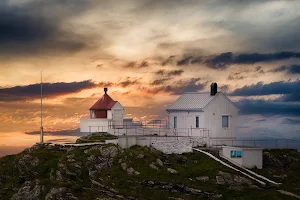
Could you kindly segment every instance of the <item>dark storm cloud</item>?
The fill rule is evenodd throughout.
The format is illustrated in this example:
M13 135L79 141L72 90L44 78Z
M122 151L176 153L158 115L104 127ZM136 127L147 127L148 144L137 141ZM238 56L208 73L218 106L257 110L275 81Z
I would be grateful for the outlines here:
M25 3L17 6L12 5L6 2L2 2L0 6L0 52L7 55L24 55L35 53L49 53L49 51L56 52L75 52L88 46L87 42L83 40L83 38L69 31L63 30L59 27L61 21L73 14L80 11L80 7L85 8L85 3L79 0L73 1L68 0L62 1L53 0L55 1L47 2L33 1L29 3ZM73 9L73 12L69 11Z
M282 124L287 124L296 125L300 125L300 119L285 118L282 122Z
M254 100L244 99L237 102L236 101L236 105L240 108L239 114L244 115L251 115L256 114L264 116L271 116L275 115L286 116L300 116L300 106L297 104L284 103L280 102L261 100Z
M199 83L200 80L202 80L202 78L193 78L189 80L182 80L176 81L172 83L169 85L165 85L158 87L152 88L147 90L147 92L154 94L156 94L162 92L169 93L173 95L178 95L182 94L186 92L197 92L204 89L204 87L208 84L206 83Z
M281 72L285 71L288 74L300 74L300 65L294 64L296 65L292 65L286 66L287 65L280 66L272 70L269 71L271 72Z
M295 92L291 94L286 94L281 97L278 98L277 101L288 102L300 102L300 92L299 87L297 92L297 89L295 89Z
M71 93L75 93L83 90L93 88L98 86L102 86L106 85L105 83L101 83L97 84L93 82L90 80L85 80L87 81L77 82L73 82L67 83L63 82L53 83L43 83L43 97L47 98L51 98L57 96ZM30 84L32 85L22 86L17 86L9 88L6 88L0 89L0 101L9 101L30 100L40 98L40 92L41 88L40 84Z
M248 85L241 88L239 88L233 91L230 95L233 96L253 96L262 95L281 94L290 94L299 93L300 83L300 81L290 82L281 81L277 82L273 82L268 84L264 84L261 82L248 86Z
M204 64L211 68L216 69L225 69L231 65L234 64L253 64L261 62L267 62L284 60L294 58L300 58L300 52L284 51L283 52L269 53L251 53L235 54L231 52L227 52L219 54L220 55L210 56L189 56L185 57L180 60L176 61L178 66L192 64ZM256 67L256 70L261 68L260 67Z

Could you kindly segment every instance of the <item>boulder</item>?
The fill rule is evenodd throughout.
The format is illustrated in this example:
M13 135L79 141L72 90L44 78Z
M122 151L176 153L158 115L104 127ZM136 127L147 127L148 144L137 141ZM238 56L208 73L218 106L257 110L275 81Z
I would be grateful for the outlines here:
M209 180L209 177L207 176L200 176L195 178L200 181L205 182Z
M179 172L177 171L176 170L171 168L167 168L167 171L173 174L177 174Z
M162 161L158 158L157 157L156 162L159 166L163 166L164 165Z
M153 169L158 170L158 167L154 165L156 164L152 163L148 166L151 167Z

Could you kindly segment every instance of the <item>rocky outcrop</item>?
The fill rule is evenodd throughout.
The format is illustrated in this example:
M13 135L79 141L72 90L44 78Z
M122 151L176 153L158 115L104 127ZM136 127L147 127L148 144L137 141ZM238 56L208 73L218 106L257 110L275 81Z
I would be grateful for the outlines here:
M227 172L219 171L217 176L216 177L216 183L220 185L225 185L229 186L230 189L235 189L239 190L245 187L249 187L252 186L252 182L250 179L234 174L229 173Z
M154 189L167 190L173 192L181 192L185 194L198 195L208 197L212 197L217 195L217 193L207 192L205 192L199 189L193 188L188 187L184 185L174 184L166 182L158 181L143 180L141 183L144 187L148 187Z
M67 200L78 200L77 196L76 198L72 193L67 192L67 189L63 187L59 187L61 188L51 188L50 190L45 197L45 200L55 200L59 199L60 200L60 199Z
M44 189L44 186L40 184L40 181L38 180L36 180L32 182L30 181L26 181L20 188L17 193L12 196L11 200L40 200L41 198L41 194Z
M39 163L39 159L37 157L33 157L33 156L27 154L20 158L17 164L17 166L19 174L19 179L22 180L27 180L36 175L37 175L35 168Z

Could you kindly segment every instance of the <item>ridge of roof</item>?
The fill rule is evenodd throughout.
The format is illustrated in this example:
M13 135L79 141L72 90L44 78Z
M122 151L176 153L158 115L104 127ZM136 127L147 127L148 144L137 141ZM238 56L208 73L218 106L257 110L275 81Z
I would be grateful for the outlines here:
M220 92L217 92L217 94L212 96L211 94L210 96L210 92L200 92L202 93L196 92L193 92L189 93L185 93L180 96L177 100L166 109L166 111L174 110L201 110L205 107L214 99L221 94L225 95L224 94ZM197 98L193 97L191 98L190 94L200 95Z
M118 101L114 101L109 95L105 93L101 98L97 100L97 102L89 109L92 110L111 110L111 109L117 102Z

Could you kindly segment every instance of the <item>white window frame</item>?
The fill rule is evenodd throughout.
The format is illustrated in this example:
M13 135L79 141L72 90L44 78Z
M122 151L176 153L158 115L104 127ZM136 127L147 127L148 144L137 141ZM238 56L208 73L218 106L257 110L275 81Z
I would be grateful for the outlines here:
M229 121L230 115L221 115L221 125L223 129L225 129L230 128L230 122ZM223 127L223 117L227 117L228 121L227 119L227 126L225 127Z
M196 119L195 124L195 128L197 128L201 127L200 126L200 120L198 115L196 116L195 117L195 121ZM198 119L198 127L197 126L197 117Z
M177 118L178 120L177 116L174 116L173 118L173 122L174 124L173 125L176 130L177 127ZM175 121L175 119L176 119L176 120Z

